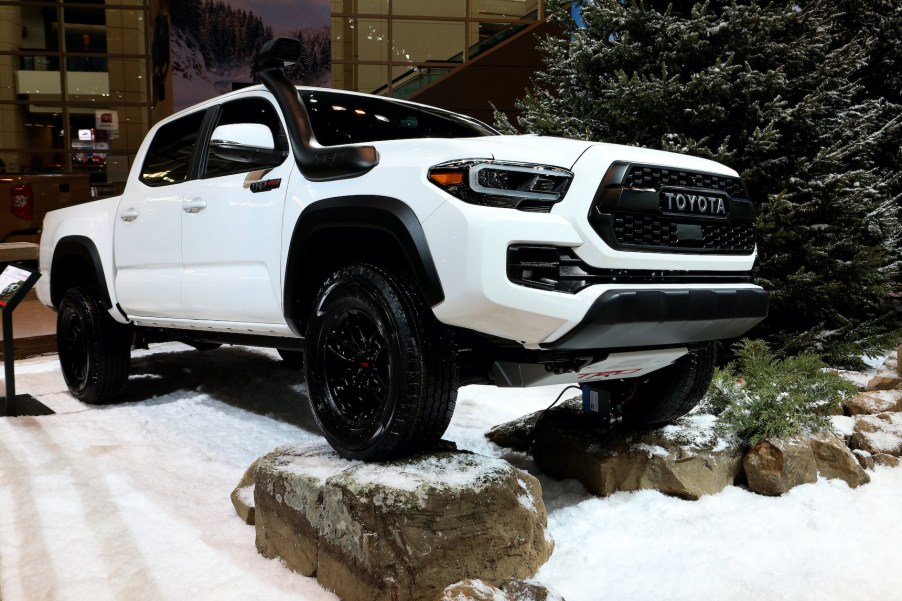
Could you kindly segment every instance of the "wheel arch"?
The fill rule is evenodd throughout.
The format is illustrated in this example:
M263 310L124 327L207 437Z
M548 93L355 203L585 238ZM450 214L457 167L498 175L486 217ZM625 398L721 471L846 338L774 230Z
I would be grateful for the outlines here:
M68 289L75 286L86 285L95 289L101 302L107 311L114 307L104 274L102 260L95 244L92 240L84 236L70 235L60 239L55 246L51 266L51 279L50 283L51 301L54 308L58 310L63 297Z
M289 327L299 335L303 335L303 325L321 282L335 269L351 260L393 260L404 263L409 268L428 306L434 306L445 300L444 291L422 225L413 210L405 203L392 197L369 195L358 195L321 200L306 207L298 219L291 238L285 272L283 296L283 312ZM323 243L334 252L323 253Z

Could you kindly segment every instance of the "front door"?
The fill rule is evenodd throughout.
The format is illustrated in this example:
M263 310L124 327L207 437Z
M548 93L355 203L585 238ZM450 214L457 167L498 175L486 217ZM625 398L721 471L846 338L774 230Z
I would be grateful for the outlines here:
M223 103L216 125L247 123L264 124L270 129L277 150L286 152L280 165L240 162L221 157L208 150L200 168L201 177L186 186L181 219L182 259L184 264L181 291L186 318L199 320L269 324L285 324L281 304L280 260L283 209L291 168L284 128L276 110L265 96L253 95Z

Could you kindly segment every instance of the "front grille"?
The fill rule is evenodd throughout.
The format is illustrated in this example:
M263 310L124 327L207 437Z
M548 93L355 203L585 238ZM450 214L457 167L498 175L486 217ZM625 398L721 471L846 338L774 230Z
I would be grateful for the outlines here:
M507 274L510 281L519 285L542 290L575 293L595 284L739 284L756 282L755 274L750 272L736 272L612 269L592 267L580 259L571 248L549 246L513 245L508 248L507 261Z
M703 173L639 165L632 165L628 170L623 182L624 187L646 188L658 191L663 187L670 186L711 190L716 190L727 193L732 197L741 198L748 198L745 189L740 179Z
M649 165L616 163L609 170L597 192L589 216L592 227L606 243L614 249L626 251L709 254L751 254L755 248L754 209L740 178ZM727 210L726 214L703 210L670 210L670 201L681 193L694 204L697 194L706 198L719 197ZM684 196L677 196L679 203Z
M690 220L619 212L614 212L613 217L613 229L616 240L622 245L645 247L666 248L676 247L728 251L752 251L755 243L754 223L705 222L698 219L695 223ZM680 240L678 233L678 224L697 225L701 228L701 240Z

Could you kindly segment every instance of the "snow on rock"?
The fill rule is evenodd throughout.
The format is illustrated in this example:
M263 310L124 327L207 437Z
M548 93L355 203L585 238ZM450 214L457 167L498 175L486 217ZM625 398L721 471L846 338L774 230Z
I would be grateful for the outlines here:
M876 414L888 412L897 412L902 411L902 390L883 390L860 393L844 401L844 405L851 415Z
M873 454L883 453L897 457L902 456L902 413L885 413L877 415L864 415L857 418L850 444L851 448L863 450Z
M406 599L431 599L449 583L471 575L492 582L532 576L551 554L554 542L545 531L547 519L538 480L500 459L463 452L440 452L379 464L366 464L338 459L330 448L307 445L283 447L259 460L256 488L256 519L257 545L263 556L280 558L292 569L312 577L347 601L378 598Z
M892 352L885 360L873 376L868 382L867 387L867 391L890 390L897 390L902 389L902 376L900 376L899 367L897 360L897 352Z
M255 518L254 491L255 485L255 474L259 461L254 461L245 472L236 487L231 493L230 498L237 513L246 524L253 525Z
M565 601L560 595L537 581L512 579L503 582L499 589L481 580L466 579L450 585L437 596L434 601Z

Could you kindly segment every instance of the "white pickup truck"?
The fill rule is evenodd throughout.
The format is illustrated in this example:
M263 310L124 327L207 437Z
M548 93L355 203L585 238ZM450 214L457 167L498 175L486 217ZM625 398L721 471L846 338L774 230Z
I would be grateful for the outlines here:
M450 422L459 385L466 383L524 386L563 382L583 383L603 393L627 425L657 425L686 413L701 399L712 376L715 340L739 336L767 316L768 297L755 281L754 209L740 177L726 166L698 158L632 147L535 136L504 136L474 119L426 106L363 94L292 86L281 68L298 50L290 39L269 42L257 62L262 84L212 99L170 117L153 127L140 149L123 195L49 213L40 250L39 298L58 311L59 360L72 395L91 403L115 401L127 379L131 347L155 340L180 340L196 346L222 343L270 346L303 363L312 410L328 442L345 457L375 460L411 453L434 445Z

